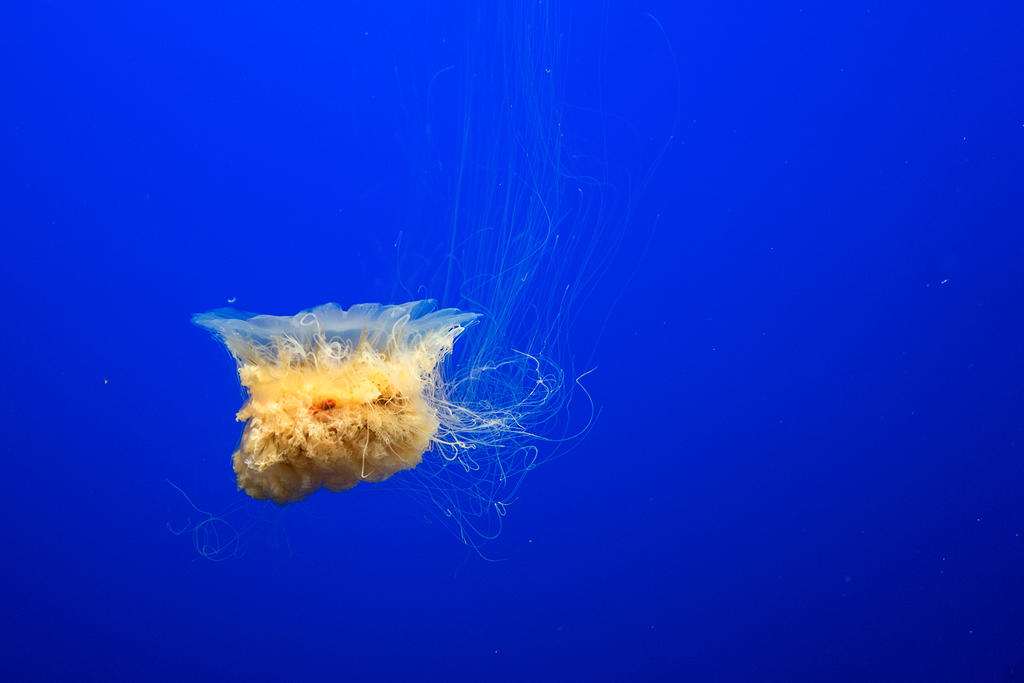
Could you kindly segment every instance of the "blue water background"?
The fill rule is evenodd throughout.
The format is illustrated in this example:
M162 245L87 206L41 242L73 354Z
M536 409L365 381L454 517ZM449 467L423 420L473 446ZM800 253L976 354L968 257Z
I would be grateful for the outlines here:
M37 3L0 9L0 138L3 316L3 618L0 665L5 680L1016 681L1024 668L1024 466L1022 288L1024 173L1023 11L1018 3L582 3L556 8L571 148L599 159L615 197L604 230L621 236L571 334L600 415L582 444L529 475L486 562L407 496L366 486L264 514L236 494L228 459L241 430L231 419L241 400L229 358L188 317L236 299L239 308L282 315L329 300L348 303L394 300L401 240L445 241L444 195L431 196L428 180L455 150L458 86L438 73L464 59L476 21L508 22L498 7L436 3ZM169 529L200 518L168 478L198 506L247 527L244 557L214 564Z

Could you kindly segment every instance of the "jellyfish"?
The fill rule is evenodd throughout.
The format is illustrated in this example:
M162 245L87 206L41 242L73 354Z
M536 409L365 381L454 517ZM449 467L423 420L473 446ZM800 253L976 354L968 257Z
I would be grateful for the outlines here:
M338 493L362 482L380 482L403 470L416 467L433 445L456 444L466 411L451 404L441 369L457 338L478 319L478 314L449 308L436 311L435 301L423 300L396 305L358 304L346 310L331 302L290 316L256 315L225 308L194 316L194 322L219 338L234 358L240 382L249 396L235 418L245 424L240 443L232 458L238 488L254 498L285 504L299 501L321 488Z
M383 304L323 305L283 317L220 309L195 316L194 322L214 333L233 355L247 399L235 417L245 424L232 461L239 488L252 497L289 505L322 489L338 492L372 481L374 490L399 490L417 497L432 517L475 550L499 536L509 508L518 502L527 473L581 445L598 412L586 383L604 333L642 325L616 310L635 264L627 265L617 255L634 218L636 193L647 171L619 170L608 158L609 125L628 131L621 144L633 154L641 135L603 110L603 99L569 108L565 91L572 71L559 3L507 1L481 4L457 23L466 34L449 62L394 70L402 92L424 94L401 103L414 125L401 138L413 172L402 186L416 221L377 225L374 232L390 236L373 253L387 255L373 266L377 281L364 283ZM341 231L320 236L323 247L352 250ZM606 296L595 296L595 283L610 274L620 276ZM325 292L324 298L341 298L345 293Z

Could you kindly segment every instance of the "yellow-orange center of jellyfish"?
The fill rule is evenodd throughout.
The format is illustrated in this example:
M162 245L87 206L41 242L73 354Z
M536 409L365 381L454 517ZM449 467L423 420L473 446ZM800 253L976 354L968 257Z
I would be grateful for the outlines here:
M239 421L248 421L233 462L239 486L255 498L268 498L282 504L299 500L322 486L333 491L347 490L361 481L382 481L398 471L417 466L437 430L439 421L422 397L422 382L413 357L388 358L369 348L359 348L350 360L326 367L255 364L244 363L238 370L243 385L249 390L250 398L236 416Z

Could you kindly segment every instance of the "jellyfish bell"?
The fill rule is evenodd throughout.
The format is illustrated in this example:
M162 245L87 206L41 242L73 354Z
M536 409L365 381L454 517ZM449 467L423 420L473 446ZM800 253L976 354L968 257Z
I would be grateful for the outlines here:
M239 488L251 496L283 504L299 501L322 487L335 492L348 489L363 481L380 482L400 471L417 467L428 450L456 443L468 412L452 408L442 368L461 332L477 321L478 314L450 308L437 310L434 300L421 300L398 305L360 304L346 310L331 302L290 316L257 315L224 308L197 315L192 320L221 340L236 361L239 380L249 396L235 418L246 423L232 461Z

